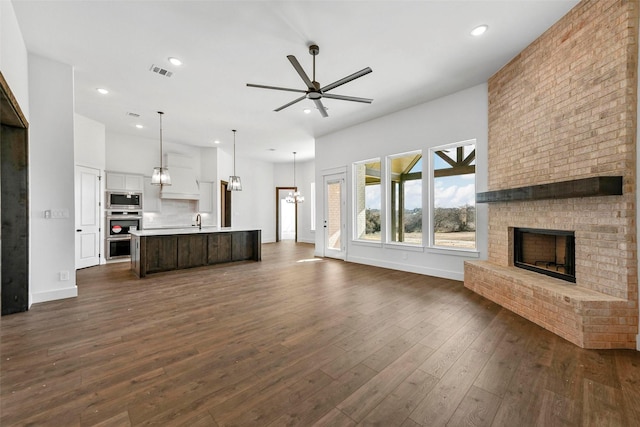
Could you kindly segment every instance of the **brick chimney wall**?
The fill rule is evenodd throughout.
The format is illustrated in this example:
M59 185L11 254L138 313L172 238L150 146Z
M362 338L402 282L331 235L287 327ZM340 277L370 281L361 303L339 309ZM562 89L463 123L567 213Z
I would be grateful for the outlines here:
M586 324L570 325L581 330L560 335L584 337L571 340L582 346L603 348L612 347L635 348L638 320L638 289L636 228L636 134L638 51L638 1L584 0L489 80L488 190L498 190L598 176L623 176L623 195L489 204L488 265L501 266L501 275L513 266L513 227L571 230L575 231L576 247L576 287L618 299L615 314L609 306L598 313L602 323L611 324L611 317L616 317L615 323L625 325L614 332L605 328L592 328L603 333L584 338ZM492 281L471 271L473 262L465 268L465 285L477 291L472 280ZM532 319L550 329L555 328L554 320ZM534 310L526 318L547 316L543 310ZM482 294L495 300L509 299L503 295L489 296L496 290ZM511 301L513 307L544 302Z

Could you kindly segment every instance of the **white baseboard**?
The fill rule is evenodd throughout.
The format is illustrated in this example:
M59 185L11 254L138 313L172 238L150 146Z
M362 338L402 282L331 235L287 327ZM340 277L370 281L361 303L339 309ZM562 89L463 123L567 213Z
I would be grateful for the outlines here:
M33 304L50 301L69 298L74 298L78 296L78 287L74 285L69 287L50 291L33 293L31 296L31 303Z
M386 268L419 274L444 278L453 280L464 281L464 273L462 272L452 271L411 265L386 261L381 261L376 259L372 259L360 257L352 257L348 256L346 261L362 264Z

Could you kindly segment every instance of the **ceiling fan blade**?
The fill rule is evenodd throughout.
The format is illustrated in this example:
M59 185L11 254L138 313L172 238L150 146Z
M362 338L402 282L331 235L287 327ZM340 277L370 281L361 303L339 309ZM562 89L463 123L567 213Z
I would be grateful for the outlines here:
M340 100L359 102L366 103L372 103L373 99L356 97L340 95L338 95L323 93L323 98L335 99Z
M328 114L325 108L320 99L315 99L313 100L316 105L316 106L320 112L320 113L324 118L328 117Z
M275 111L277 112L282 110L304 99L306 99L306 95L303 95L303 96L296 99L274 110Z
M351 81L358 78L363 76L372 72L371 68L368 67L364 69L350 75L326 86L320 89L322 92L326 92Z
M307 75L298 61L295 56L292 55L288 55L287 57L291 63L302 79L309 89L314 90L316 90L315 87Z
M294 92L302 93L306 93L306 91L304 90L288 88L279 87L262 85L254 84L247 83L246 85L249 87L261 88L268 89L278 90Z

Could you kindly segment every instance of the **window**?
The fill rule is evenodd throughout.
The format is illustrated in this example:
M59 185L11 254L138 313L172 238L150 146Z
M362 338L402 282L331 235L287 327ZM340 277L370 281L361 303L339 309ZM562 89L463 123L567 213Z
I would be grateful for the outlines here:
M418 245L422 245L422 155L420 151L388 157L388 177L390 190L388 195L389 213L389 237L391 242L399 242Z
M360 240L381 242L381 163L379 158L368 161L353 164L354 183L355 207L355 225L354 238Z
M475 147L475 140L444 147L432 149L433 173L433 245L439 247L469 249L476 249L475 175L476 156Z

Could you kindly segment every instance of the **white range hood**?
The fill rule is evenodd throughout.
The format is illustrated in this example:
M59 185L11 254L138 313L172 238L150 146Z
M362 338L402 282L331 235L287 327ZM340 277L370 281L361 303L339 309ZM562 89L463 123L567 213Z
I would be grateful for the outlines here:
M198 200L200 196L198 181L195 172L192 167L194 160L190 157L173 153L167 153L166 158L166 165L169 170L171 181L171 186L163 186L160 195L162 199Z

